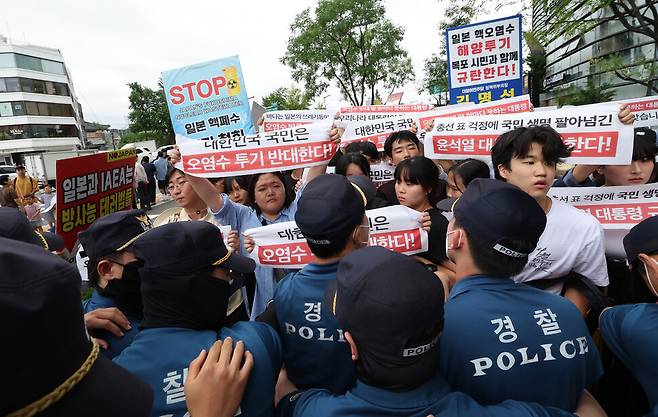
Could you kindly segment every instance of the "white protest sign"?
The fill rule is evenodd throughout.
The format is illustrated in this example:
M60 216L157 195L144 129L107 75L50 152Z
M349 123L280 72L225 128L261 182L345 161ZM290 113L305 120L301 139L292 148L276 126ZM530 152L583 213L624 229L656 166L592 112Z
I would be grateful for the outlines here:
M345 147L354 142L361 142L368 141L376 145L378 151L383 151L385 141L391 133L410 129L415 121L414 117L410 115L403 115L399 116L393 116L377 120L348 123L341 139L341 147Z
M408 116L412 114L427 112L434 107L427 104L414 104L412 105L379 105L363 106L341 107L339 115L339 119L344 122L348 123L357 122L367 122L399 116Z
M229 139L219 139L203 141L186 139L178 134L176 139L181 154L183 171L196 176L205 177L223 177L293 169L324 164L331 159L337 150L337 145L330 140L329 134L333 121L329 119L288 129L264 133L261 135L233 137Z
M263 123L260 127L260 132L268 132L287 129L293 127L312 123L324 120L333 119L334 113L326 110L286 110L284 111L280 111L266 112L263 116Z
M651 97L646 97L634 99L622 100L620 102L627 104L635 116L634 127L645 127L658 126L658 96L653 96Z
M521 96L493 101L475 105L462 109L456 110L454 107L448 106L436 109L432 111L421 114L418 118L418 123L419 129L426 131L429 127L429 122L437 118L452 117L462 117L479 116L499 114L507 114L527 112L531 112L533 108L528 94Z
M599 165L604 164L626 165L631 163L633 144L633 126L623 124L618 120L618 105L603 104L595 106L588 106L586 110L577 107L552 111L480 116L464 118L455 117L436 119L432 130L424 136L424 151L427 158L456 160L470 158L490 160L490 149L501 134L519 127L540 126L544 125L552 127L560 134L566 145L573 148L571 156L564 161L573 164Z
M89 258L86 254L81 244L79 244L76 252L75 253L75 262L81 277L82 281L88 281L88 266Z
M394 251L410 255L427 251L428 245L428 239L427 232L423 230L420 221L422 213L400 205L365 211L370 223L370 231L369 246L382 246ZM250 255L258 264L274 268L301 268L315 260L304 237L294 221L290 221L246 230L244 234L253 237L255 244L254 249Z
M600 222L604 229L616 229L629 230L638 223L647 218L658 215L658 184L649 184L629 186L599 187L554 187L550 189L548 195L557 200L573 206L592 215Z
M390 181L394 178L395 166L391 165L386 162L381 162L377 164L370 166L370 178L373 183L378 186L386 182Z

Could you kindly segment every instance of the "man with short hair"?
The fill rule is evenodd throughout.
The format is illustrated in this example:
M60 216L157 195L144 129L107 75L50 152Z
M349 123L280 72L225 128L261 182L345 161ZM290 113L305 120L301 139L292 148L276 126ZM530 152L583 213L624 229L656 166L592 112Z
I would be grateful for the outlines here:
M169 163L163 156L163 150L157 153L157 157L153 164L156 169L156 176L159 190L163 197L163 198L167 197L167 193L166 189L167 185L166 179L169 168Z
M317 260L299 271L289 274L276 285L273 299L262 319L277 326L282 340L285 366L290 379L300 388L324 388L336 393L343 393L353 385L355 379L353 363L350 359L350 353L342 331L335 318L321 304L325 288L335 280L339 262L342 257L356 249L368 246L369 226L365 211L364 194L344 176L331 174L321 176L309 183L299 201L295 221ZM318 363L326 363L332 366L317 366ZM276 315L275 321L270 317L274 310Z
M278 415L299 417L388 416L402 417L451 416L507 416L573 416L569 412L536 404L507 401L497 406L483 407L467 395L453 391L437 371L440 355L437 343L443 327L443 285L424 265L410 257L379 247L368 247L349 253L340 262L336 280L325 292L323 307L335 315L342 329L356 367L357 382L345 395L333 395L326 390L316 389L300 391L283 375L277 387Z
M523 284L515 284L511 278L522 270L543 235L547 223L546 216L535 198L511 184L489 179L474 179L458 200L444 200L440 204L454 214L448 228L446 247L449 257L456 265L456 281L446 302L445 323L440 345L440 371L453 389L464 392L482 404L495 404L508 399L534 402L567 410L574 410L586 387L596 381L602 374L600 358L581 316L572 303L563 298Z
M384 144L384 151L391 165L395 166L404 160L417 156L422 156L421 144L416 134L408 130L402 130L389 135ZM391 180L378 188L377 196L388 201L390 206L399 204L395 191L395 180ZM438 193L439 199L446 198L446 182L439 178L439 189Z
M104 330L93 332L95 336L101 339L105 356L113 358L129 345L137 333L142 319L142 300L140 290L140 281L138 269L141 265L135 256L131 246L138 236L151 228L151 223L143 210L129 210L109 214L99 218L84 231L77 234L88 260L88 279L93 290L91 298L84 303L85 320L89 322L98 322L97 327L102 326Z
M546 214L547 221L546 228L525 267L513 277L515 282L525 282L557 294L562 291L564 278L573 273L577 273L602 288L609 284L605 256L603 227L593 216L565 203L553 199L547 195L556 174L556 164L570 155L570 150L556 131L548 126L519 127L502 135L501 134L490 151L496 179L515 185L535 199ZM590 307L590 302L572 299L585 315Z
M25 165L20 164L16 166L16 171L17 177L13 181L8 182L13 187L17 194L19 199L19 204L22 206L24 203L24 198L28 195L32 194L38 191L38 183L35 179L30 176L26 175Z

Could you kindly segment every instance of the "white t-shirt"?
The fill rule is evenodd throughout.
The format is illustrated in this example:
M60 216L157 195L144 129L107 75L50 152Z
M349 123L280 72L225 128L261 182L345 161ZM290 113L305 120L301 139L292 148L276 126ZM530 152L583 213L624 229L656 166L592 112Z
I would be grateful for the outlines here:
M547 215L547 223L544 232L540 238L536 248L530 256L527 264L521 273L513 277L515 282L527 282L536 280L561 278L573 271L586 277L598 286L607 286L609 282L605 256L604 235L603 229L599 222L591 215L564 203L552 199L552 206ZM560 284L546 290L559 294L562 288Z

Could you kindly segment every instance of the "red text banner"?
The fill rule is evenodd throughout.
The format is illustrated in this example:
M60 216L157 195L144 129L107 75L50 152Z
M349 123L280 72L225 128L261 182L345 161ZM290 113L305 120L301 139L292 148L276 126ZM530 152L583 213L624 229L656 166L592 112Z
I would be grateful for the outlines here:
M268 112L263 115L263 122L260 128L260 132L269 132L278 130L282 130L298 126L312 123L324 120L333 119L334 115L332 112L321 110L287 110L285 111L280 111Z

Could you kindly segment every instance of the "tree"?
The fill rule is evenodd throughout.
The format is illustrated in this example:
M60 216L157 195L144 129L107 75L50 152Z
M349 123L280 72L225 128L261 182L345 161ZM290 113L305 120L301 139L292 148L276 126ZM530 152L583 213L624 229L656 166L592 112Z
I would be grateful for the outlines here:
M311 97L300 89L294 86L288 87L290 88L282 87L275 90L263 98L263 106L267 108L272 106L276 106L278 110L301 110L308 109L310 105Z
M400 45L404 32L403 28L394 24L385 17L385 8L380 0L320 0L314 12L309 8L297 15L290 27L291 33L285 54L280 61L289 66L294 80L303 84L311 99L321 95L333 81L337 84L345 98L354 105L363 105L368 101L372 103L376 95L376 89L381 86L390 90L413 79L413 68L407 53Z
M159 88L155 90L135 82L128 84L130 91L129 99L130 103L130 112L128 116L130 123L129 128L132 133L142 133L142 135L125 135L129 138L134 138L131 142L138 141L145 137L156 140L156 143L160 146L173 143L173 129L170 118L163 86L161 79L158 84ZM122 137L122 141L127 140Z
M559 36L580 36L592 30L599 25L608 21L618 21L630 33L643 35L653 46L653 53L646 55L636 53L633 59L624 59L618 54L600 57L594 63L593 70L603 72L612 72L622 80L646 86L646 96L658 92L658 0L588 0L577 2L566 0L532 0L533 9L542 10L548 14L544 24L538 26L535 31L536 35L545 45ZM604 13L607 9L611 13Z
M585 88L571 87L556 90L559 106L568 105L582 105L608 102L613 100L615 94L610 85L594 83L594 77L588 77L586 86Z

